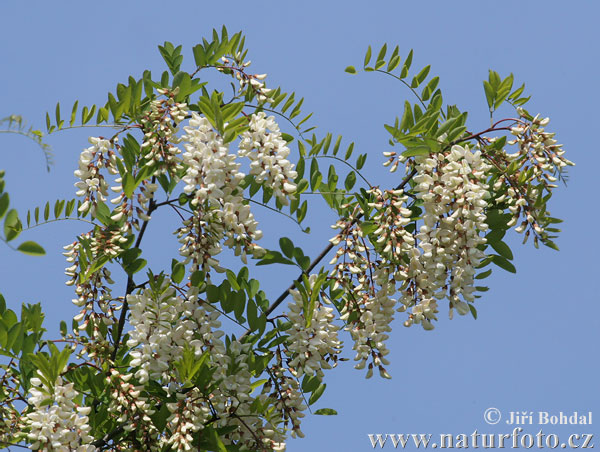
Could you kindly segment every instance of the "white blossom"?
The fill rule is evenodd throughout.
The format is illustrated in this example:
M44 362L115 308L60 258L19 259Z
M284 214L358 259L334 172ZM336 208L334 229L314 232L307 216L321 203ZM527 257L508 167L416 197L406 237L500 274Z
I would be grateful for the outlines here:
M243 133L238 154L249 158L251 162L250 167L250 174L255 175L259 184L263 183L271 189L276 197L283 205L287 205L296 189L294 182L297 176L294 166L287 158L291 152L282 136L279 127L273 116L267 117L264 111L251 115L249 130Z
M291 360L288 364L300 378L305 374L310 376L314 375L323 376L322 369L329 369L333 366L329 363L331 358L335 359L341 348L341 343L337 336L338 326L332 323L334 319L333 308L328 307L321 303L317 303L313 312L309 314L311 318L310 326L307 326L304 310L304 299L298 290L292 290L291 294L294 300L288 304L289 309L288 318L293 325L288 332L289 336L287 349ZM318 275L314 274L309 277L309 283L313 286Z
M25 423L29 429L28 438L32 443L31 450L37 450L67 452L71 451L82 452L93 452L98 449L90 444L93 440L88 422L89 407L79 407L74 401L79 395L75 389L73 383L67 383L59 376L52 387L48 387L41 378L33 377L31 381L30 395L27 402L32 406L32 411L27 414ZM37 375L44 377L39 370Z

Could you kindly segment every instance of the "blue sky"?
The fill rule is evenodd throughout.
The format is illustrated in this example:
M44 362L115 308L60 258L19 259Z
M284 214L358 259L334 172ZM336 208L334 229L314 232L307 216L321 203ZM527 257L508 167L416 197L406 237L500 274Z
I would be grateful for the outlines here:
M599 248L595 229L599 219L595 184L598 169L597 134L599 7L596 2L442 1L309 2L293 3L265 1L258 3L234 2L3 2L2 7L0 93L0 117L20 113L33 125L43 129L45 113L59 101L66 111L77 98L81 104L105 103L106 93L130 75L139 76L146 67L156 73L165 69L156 47L166 40L183 45L186 57L191 57L191 47L224 23L232 33L243 29L254 72L269 74L268 86L280 85L305 97L304 112L315 111L312 122L320 133L342 134L347 142L355 141L359 152L368 152L367 175L383 185L398 181L380 165L388 138L382 124L393 122L410 93L395 81L373 74L350 75L343 72L347 65L361 66L366 46L399 45L402 57L414 48L414 67L432 64L432 74L440 76L446 101L470 112L469 127L475 131L489 123L482 82L490 68L504 76L513 71L517 83L525 82L532 97L528 110L551 118L550 126L576 166L570 172L570 185L557 189L549 210L564 221L558 252L526 246L513 234L516 276L497 269L487 282L492 289L476 302L480 318L462 317L449 322L444 314L433 332L403 328L399 317L389 343L392 380L366 379L348 363L327 374L328 390L316 406L336 408L336 417L308 416L304 423L305 440L290 441L288 451L372 450L367 433L500 433L513 431L509 425L486 426L482 416L485 409L493 406L503 411L593 412L596 426L525 426L526 431L562 434L596 432L600 417L598 338L600 311L597 285ZM20 257L4 247L0 253L0 289L13 309L23 302L41 301L47 313L47 328L54 331L58 320L74 314L71 290L64 285L62 246L73 240L82 225L59 223L32 231L25 237L43 243L49 254L42 258ZM49 174L37 146L19 137L0 135L0 168L7 170L7 187L15 205L33 207L54 199L74 197L74 169L88 135L100 132L79 129L48 136L56 161ZM332 218L317 207L312 212L312 235L299 238L313 257L326 243ZM262 273L265 289L274 299L294 276L293 272ZM293 224L279 220L263 222L267 245L275 242L272 234L299 235ZM166 231L149 231L149 245L162 243Z

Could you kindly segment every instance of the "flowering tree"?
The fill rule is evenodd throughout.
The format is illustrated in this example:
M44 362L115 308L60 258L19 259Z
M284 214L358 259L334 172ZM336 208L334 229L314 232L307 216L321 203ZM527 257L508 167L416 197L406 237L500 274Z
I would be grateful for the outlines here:
M492 124L485 131L472 131L467 127L467 112L444 105L438 77L429 78L429 65L411 76L412 50L402 62L397 46L388 57L385 44L370 67L372 56L369 46L363 69L393 76L414 94L415 103L406 102L401 118L386 127L393 150L384 153L384 166L405 172L396 187L371 186L361 174L367 155L353 156L353 144L342 150L341 138L308 136L310 115L300 119L302 98L266 86L265 76L251 73L241 33L229 37L225 29L193 48L194 64L185 72L180 48L168 42L158 48L168 68L157 80L149 71L119 86L103 107L74 107L67 126L57 104L55 121L47 114L47 133L89 123L115 127L112 136L90 137L76 168L76 198L29 211L23 221L11 206L0 178L0 219L4 217L3 242L28 254L44 254L43 248L31 240L12 246L23 231L49 220L52 212L56 219L84 221L86 229L65 247L67 283L74 289L79 314L69 323L61 322L61 338L45 338L41 305L23 305L20 318L0 299L0 353L5 357L0 366L0 443L27 444L34 450L194 450L243 451L284 450L286 435L303 436L300 420L325 391L325 372L341 361L343 330L352 346L356 368L387 378L388 334L397 311L406 325L432 329L442 305L447 304L449 314L476 314L474 302L485 289L475 282L490 276L492 264L515 273L512 251L502 239L512 227L535 244L555 248L556 227L546 205L566 166L572 165L546 127L549 120L525 111L524 85L513 91L513 75L503 79L492 70L484 86ZM280 250L264 249L254 208L262 205L302 225L308 211L309 195L320 195L337 216L336 233L319 256L312 260L286 236L279 239ZM169 210L179 222L169 271L152 270L144 258L144 233L157 210ZM268 298L252 274L261 265L296 265L301 273L275 301ZM233 81L231 93L213 90L204 76L210 69ZM13 118L6 128L41 141L41 132L23 129ZM504 102L515 108L513 116L497 119L493 114ZM322 168L325 157L333 161L325 178ZM289 135L280 131L280 121L291 125ZM335 414L335 409L321 408L314 414ZM322 260L331 253L331 262L322 266Z

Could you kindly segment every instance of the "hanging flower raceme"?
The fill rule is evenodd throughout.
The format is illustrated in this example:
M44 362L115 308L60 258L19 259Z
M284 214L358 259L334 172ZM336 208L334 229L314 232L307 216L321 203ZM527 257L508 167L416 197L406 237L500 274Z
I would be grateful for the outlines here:
M304 299L298 289L291 292L293 299L289 304L288 318L292 325L288 331L289 337L286 354L292 359L287 363L298 378L304 375L323 377L322 369L328 369L332 368L331 360L334 366L337 364L337 356L341 350L341 343L337 336L338 326L332 323L334 319L333 308L329 307L318 301L312 313L305 313L305 307L309 304L308 299ZM318 275L314 274L309 277L309 283L312 288ZM307 323L306 314L311 316L310 324Z
M184 127L185 134L182 138L186 152L182 155L185 174L182 179L185 184L184 192L192 196L191 204L196 208L194 216L186 221L183 227L176 232L182 246L180 252L186 259L186 263L192 261L194 268L200 268L207 272L211 268L220 271L218 260L214 256L221 251L221 241L244 260L247 254L259 255L264 251L254 243L263 236L248 204L244 200L240 183L246 175L239 171L240 164L236 162L236 154L230 154L227 145L205 117L193 113L188 126Z
M423 202L422 224L416 234L418 249L412 253L409 274L411 281L401 300L406 307L412 307L412 312L406 324L426 322L422 325L428 329L436 307L434 299L449 298L451 311L455 307L461 315L470 311L464 300L473 301L475 269L486 255L477 247L486 241L480 234L488 229L485 212L489 195L486 180L490 165L485 162L479 149L474 152L465 146L454 145L447 151L415 158L416 174L414 178L416 197Z
M287 158L291 152L282 136L279 127L273 116L266 117L265 112L260 112L251 116L249 130L243 133L238 154L249 158L251 162L250 167L250 174L255 175L257 183L266 185L283 205L287 205L296 190L296 186L293 182L297 176L294 166Z
M219 329L221 325L218 312L208 305L201 305L196 294L197 288L190 289L185 298L175 295L174 289L169 286L169 280L165 280L162 287L158 292L149 288L138 294L129 294L127 298L130 309L130 323L133 328L127 345L133 349L131 353L132 359L131 366L139 368L134 376L143 384L150 379L161 381L166 385L176 381L176 376L173 372L173 363L182 358L185 347L191 347L198 358L208 349L213 353L222 354L226 352L220 337L224 334Z
M98 201L106 202L106 198L108 195L108 182L100 171L104 168L112 175L118 174L116 163L116 155L113 149L113 142L102 138L90 137L89 141L92 146L84 150L80 156L78 169L74 173L76 177L81 180L74 185L78 190L76 194L78 196L84 197L84 201L79 208L79 212L85 214L89 212L94 216Z
M102 331L106 331L105 327L115 324L115 311L120 307L114 304L111 286L115 283L112 279L110 270L104 265L94 271L94 262L104 260L109 261L123 251L124 244L127 240L118 228L111 227L103 228L97 227L92 231L82 235L74 242L64 247L66 259L70 265L64 272L70 279L66 284L75 286L75 293L77 297L71 301L82 310L73 318L79 325L78 331L87 330L94 340L85 342L85 349L89 358L97 358L103 355L112 348Z
M233 61L226 57L222 57L221 60L222 64L217 66L217 70L220 72L229 72L239 83L239 87L238 94L241 95L247 87L251 90L252 94L256 95L258 102L273 102L272 95L273 90L266 88L264 81L268 74L250 74L246 73L246 69L251 65L251 61L242 61L242 55L238 53L234 56Z
M541 118L539 114L532 118L523 109L518 109L520 116L518 124L511 128L511 133L515 138L507 143L517 147L517 152L510 154L504 150L494 158L500 162L497 166L511 168L511 171L503 171L494 183L494 190L502 194L495 200L499 203L504 202L513 216L509 224L519 233L526 232L526 239L533 230L536 246L540 236L544 241L547 237L545 229L549 225L546 203L556 186L555 182L561 177L565 168L575 164L564 157L564 151L554 138L554 133L546 132L545 128L549 122L549 118Z
M141 148L143 158L148 166L156 166L158 173L168 173L173 174L177 171L180 160L178 156L182 151L175 145L181 140L177 135L178 125L188 116L188 109L187 104L175 102L174 98L179 90L158 89L159 94L167 96L166 98L156 99L151 102L148 114L140 121L144 132L144 141Z
M42 378L35 377L31 379L30 395L27 401L33 410L27 414L24 422L29 431L27 437L32 442L31 449L49 451L62 451L93 452L97 450L92 444L93 439L90 434L90 427L87 416L92 409L88 407L79 407L74 401L79 395L75 389L73 383L65 383L60 375L51 387L44 383L44 376L39 370L38 373Z
M402 203L407 200L400 190L383 192L376 187L367 192L375 199L370 205L380 211L372 218L378 223L376 249L369 242L357 216L365 215L361 207L352 219L338 221L333 227L342 231L331 240L334 245L340 245L335 256L330 263L335 265L329 276L335 280L334 288L342 287L347 295L341 314L341 319L347 323L345 329L349 331L354 341L356 368L363 369L368 363L367 378L371 377L376 366L383 377L390 378L385 366L390 363L385 357L389 352L386 345L396 307L394 274L402 275L405 270L402 263L402 253L410 249L414 240L403 228L411 211L402 207ZM377 258L378 250L383 258Z

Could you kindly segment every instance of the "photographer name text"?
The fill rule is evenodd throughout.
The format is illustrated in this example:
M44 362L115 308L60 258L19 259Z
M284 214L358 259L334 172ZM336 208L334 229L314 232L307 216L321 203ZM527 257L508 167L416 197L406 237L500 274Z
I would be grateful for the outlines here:
M590 411L586 413L574 411L572 412L562 412L554 413L546 411L510 411L508 417L505 422L509 425L532 425L536 424L541 425L592 425L592 412Z

